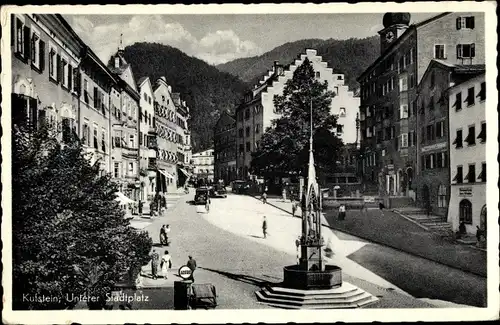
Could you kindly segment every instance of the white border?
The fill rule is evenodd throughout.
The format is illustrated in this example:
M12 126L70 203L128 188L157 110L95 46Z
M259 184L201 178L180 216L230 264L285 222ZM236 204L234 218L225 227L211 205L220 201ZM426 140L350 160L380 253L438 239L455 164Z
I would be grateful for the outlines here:
M190 311L157 310L151 311L139 310L131 312L123 311L31 311L27 312L13 311L9 302L12 292L10 275L12 271L10 246L6 245L2 255L4 269L3 286L5 291L3 320L8 323L41 324L74 322L100 324L118 323L173 322L177 323L250 322L292 322L370 321L412 321L431 320L464 321L497 319L500 304L498 294L499 273L498 262L498 232L495 226L488 233L488 308L439 309L388 309L322 310L315 311L297 310L286 311L275 309L249 310L236 310ZM2 6L1 11L2 26L10 26L10 13L27 13L96 14L129 14L134 15L138 13L162 14L253 14L359 13L383 13L389 11L400 11L417 12L422 11L422 3L378 3L374 6L371 2L357 4L278 4L242 5L237 4L217 5L127 5L23 6ZM425 11L438 13L446 11L480 11L485 13L485 31L486 63L488 67L486 73L488 100L487 119L497 120L497 99L495 86L496 68L496 29L495 2L481 2L441 2L425 3ZM2 192L2 204L4 215L11 215L11 193L10 189L11 177L9 170L11 162L11 143L10 124L10 111L3 109L2 120L3 134L2 143L3 170L2 181L4 188ZM493 211L490 215L495 216L499 193L496 183L498 178L498 166L496 159L498 153L497 128L487 128L489 142L487 142L487 171L490 180L487 184L487 203ZM2 40L2 64L3 68L1 80L4 101L2 106L9 107L11 87L11 76L10 33L6 33ZM2 237L3 243L11 243L12 238L10 217L3 218Z

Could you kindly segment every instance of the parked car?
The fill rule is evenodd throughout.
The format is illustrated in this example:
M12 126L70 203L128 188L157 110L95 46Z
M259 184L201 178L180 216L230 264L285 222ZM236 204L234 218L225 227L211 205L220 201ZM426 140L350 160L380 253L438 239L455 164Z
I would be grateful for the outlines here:
M217 185L215 186L210 188L210 196L214 198L226 198L227 196L227 191L224 185Z
M206 204L208 199L209 199L210 192L209 188L205 187L199 187L201 188L197 188L195 193L194 204L196 205L201 204L205 205Z
M250 187L250 185L245 181L241 180L237 180L233 182L232 189L233 192L239 194L243 194L247 192Z

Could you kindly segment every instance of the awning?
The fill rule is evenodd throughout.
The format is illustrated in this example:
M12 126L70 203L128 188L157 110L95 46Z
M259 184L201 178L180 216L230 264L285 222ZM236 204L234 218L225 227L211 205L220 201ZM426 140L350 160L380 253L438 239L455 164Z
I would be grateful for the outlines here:
M183 168L179 168L182 173L187 177L189 177L192 175L184 169Z
M163 175L166 177L171 179L175 179L175 177L166 171L164 170L159 169L158 171Z
M115 193L117 197L115 199L115 201L121 202L119 203L121 204L135 203L137 202L133 200L124 195L122 192L117 192Z

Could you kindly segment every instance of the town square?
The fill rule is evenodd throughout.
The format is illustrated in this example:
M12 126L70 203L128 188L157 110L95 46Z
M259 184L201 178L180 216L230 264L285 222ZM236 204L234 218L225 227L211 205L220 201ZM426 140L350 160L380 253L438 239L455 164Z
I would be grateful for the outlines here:
M56 6L50 12L37 7L2 7L2 24L9 35L2 50L3 79L11 83L2 89L10 107L1 122L9 137L2 137L2 146L8 145L8 176L1 183L11 185L1 204L9 219L1 240L10 244L6 300L12 322L20 312L53 311L185 311L185 321L203 309L212 316L223 310L277 312L287 310L325 312L323 321L338 321L353 311L398 310L403 320L445 319L493 319L498 316L498 254L496 134L494 44L488 38L494 30L494 2L466 4L454 3L442 11L436 3L426 12L383 5L380 10L343 13L329 7L272 5L268 16L259 12L260 4L249 5L249 11L219 12L226 6L207 6L207 11L191 15L183 6L171 7L123 6L123 13L104 6L102 14L71 12L67 6ZM257 322L258 313L234 315L239 321ZM103 317L89 323L111 322ZM167 322L181 322L174 314Z

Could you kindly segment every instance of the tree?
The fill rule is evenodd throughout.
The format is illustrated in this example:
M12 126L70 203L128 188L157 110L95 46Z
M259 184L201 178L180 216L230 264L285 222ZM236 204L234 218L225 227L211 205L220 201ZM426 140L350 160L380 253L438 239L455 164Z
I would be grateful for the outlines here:
M272 126L263 134L258 150L252 154L252 172L259 175L274 174L304 174L307 167L310 135L311 103L312 103L313 137L313 143L316 165L319 174L334 170L339 153L339 149L343 146L342 142L332 131L337 125L337 117L330 114L330 106L334 93L328 90L327 82L321 83L315 77L315 72L310 61L306 58L301 66L294 71L293 78L287 81L284 88L283 95L274 95L274 105L277 111L281 113L280 117L272 121Z
M115 200L117 188L108 175L100 177L97 164L90 165L78 141L62 146L56 139L57 135L45 126L38 130L28 129L23 124L13 124L12 162L12 187L13 203L12 207L13 241L13 309L57 309L72 308L77 303L67 298L82 295L97 297L98 301L88 305L92 309L104 308L106 295L116 283L124 280L129 276L136 277L140 267L148 261L152 240L147 233L140 233L131 227ZM41 302L41 297L50 299Z

